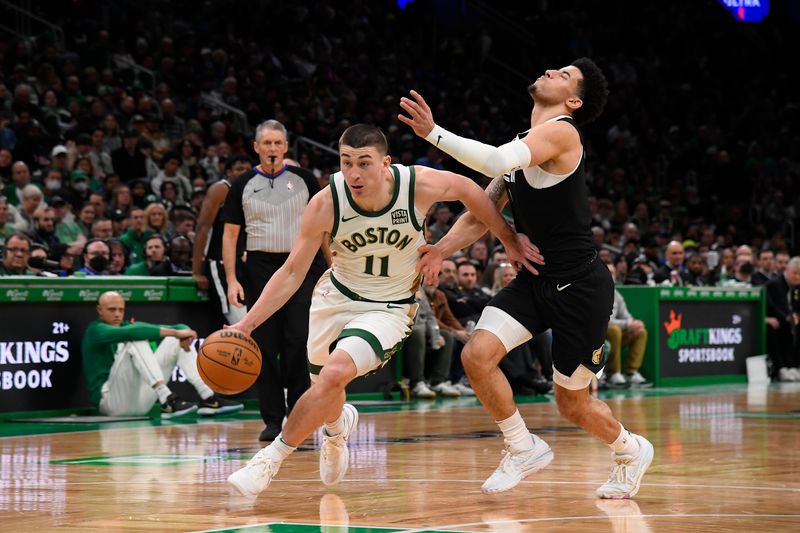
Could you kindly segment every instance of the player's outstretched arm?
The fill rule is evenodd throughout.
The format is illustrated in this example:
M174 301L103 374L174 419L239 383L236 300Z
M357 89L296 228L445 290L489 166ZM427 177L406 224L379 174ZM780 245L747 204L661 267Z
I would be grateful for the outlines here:
M242 320L230 327L250 335L252 331L271 316L285 304L301 285L322 243L326 232L332 231L333 221L333 207L331 195L323 192L314 196L307 206L301 219L300 231L287 260L270 279L258 299Z
M478 141L459 136L435 124L431 111L421 94L411 90L412 98L401 97L400 107L409 115L398 115L398 119L412 128L417 135L425 139L460 162L490 177L494 177L520 169L536 166L557 156L572 146L577 139L575 129L570 125L560 122L550 122L539 125L523 139L516 139L499 147L495 147Z

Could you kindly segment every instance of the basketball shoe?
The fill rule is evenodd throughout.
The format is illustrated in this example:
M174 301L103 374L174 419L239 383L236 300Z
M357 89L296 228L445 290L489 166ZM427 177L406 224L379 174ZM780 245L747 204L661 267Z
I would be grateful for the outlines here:
M244 405L238 402L219 397L216 393L206 400L201 400L199 404L198 414L206 416L238 412L243 409Z
M264 490L268 487L272 480L277 474L282 462L271 455L268 446L260 450L244 467L236 471L229 476L227 480L240 494L250 499L254 499Z
M198 408L196 404L185 401L180 398L176 394L172 393L168 397L164 403L160 404L161 412L161 417L167 419L186 415L195 412Z
M320 478L325 485L333 485L339 483L343 478L349 465L349 451L346 442L358 423L358 413L355 407L349 404L344 404L342 413L344 417L344 430L336 436L328 436L326 430L323 428L323 441L320 458Z
M610 475L606 483L597 489L596 493L598 497L608 499L622 499L631 498L638 493L642 478L652 461L654 454L654 449L651 443L641 435L632 435L639 442L639 450L634 454L618 454L612 451L612 457L614 461Z
M481 488L482 492L488 494L502 492L512 489L523 479L529 475L548 466L554 457L552 450L546 442L534 435L531 435L534 441L534 448L530 451L515 453L511 451L507 441L503 458L498 467L484 483Z

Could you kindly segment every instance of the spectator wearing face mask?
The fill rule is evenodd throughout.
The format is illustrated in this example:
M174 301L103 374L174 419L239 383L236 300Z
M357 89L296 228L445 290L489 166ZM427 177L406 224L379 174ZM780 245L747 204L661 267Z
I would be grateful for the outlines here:
M107 275L110 262L111 252L110 248L104 239L97 238L92 238L85 244L82 258L84 266L76 272L87 276Z

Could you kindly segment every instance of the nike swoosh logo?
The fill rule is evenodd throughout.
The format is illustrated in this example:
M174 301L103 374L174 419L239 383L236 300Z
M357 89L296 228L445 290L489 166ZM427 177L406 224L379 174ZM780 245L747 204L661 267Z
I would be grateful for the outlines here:
M402 309L403 307L404 306L389 304L387 304L387 308L390 309Z
M568 283L568 284L561 286L562 285L557 285L556 288L558 292L562 291L571 285L571 283Z
M265 189L263 188L259 189L256 189L252 192L254 192L254 194L259 192Z
M442 138L442 135L439 135L437 139L436 147L437 146L438 148L439 143Z
M360 216L361 215L356 215L348 218L342 217L341 220L342 222L346 222L351 220Z

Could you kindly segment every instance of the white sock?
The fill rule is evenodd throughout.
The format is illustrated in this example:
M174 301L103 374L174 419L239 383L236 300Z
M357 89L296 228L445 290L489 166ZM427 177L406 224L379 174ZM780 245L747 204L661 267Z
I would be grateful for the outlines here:
M338 435L344 431L344 410L342 410L339 415L337 419L333 422L325 422L325 432L329 437Z
M639 444L632 434L620 424L621 432L615 441L609 445L612 450L613 451L618 454L634 454L639 451Z
M198 394L199 394L202 400L208 400L214 396L214 391L210 388L207 386L203 386L205 387L197 387Z
M281 433L272 443L267 446L267 449L272 457L281 462L293 452L297 449L289 445L284 441Z
M533 437L528 430L518 410L516 410L512 416L504 420L496 421L504 436L509 446L512 453L517 453L529 451L534 448L534 441Z
M161 404L165 403L167 399L171 393L170 389L163 383L154 389L156 393Z

